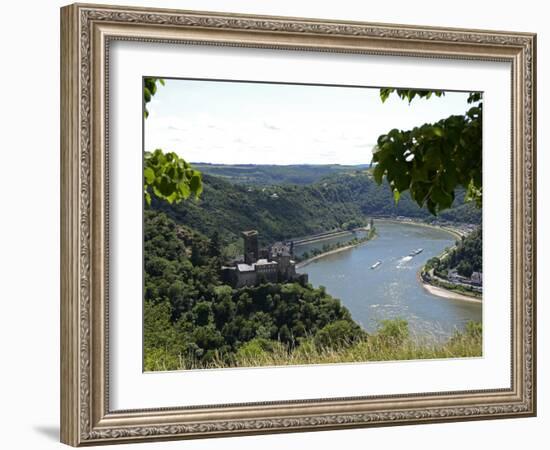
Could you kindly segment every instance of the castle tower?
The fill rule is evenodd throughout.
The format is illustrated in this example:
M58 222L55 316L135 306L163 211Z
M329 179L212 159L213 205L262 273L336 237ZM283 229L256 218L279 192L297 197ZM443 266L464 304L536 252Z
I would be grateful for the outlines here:
M258 247L258 232L255 230L250 230L248 231L243 231L242 234L244 242L244 258L246 264L251 264L255 263L258 259L259 254Z

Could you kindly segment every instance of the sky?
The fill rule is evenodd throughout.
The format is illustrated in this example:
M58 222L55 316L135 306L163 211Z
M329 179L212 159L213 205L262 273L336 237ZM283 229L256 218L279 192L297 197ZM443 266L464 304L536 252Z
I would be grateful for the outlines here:
M166 152L171 150L189 162L201 162L221 164L369 164L378 137L394 128L405 130L468 111L467 93L447 92L442 98L416 99L410 104L393 94L384 104L380 99L379 88L318 86L314 85L287 85L267 83L165 79L165 86L158 86L156 94L148 104L149 116L144 122L144 143L146 152L160 147Z

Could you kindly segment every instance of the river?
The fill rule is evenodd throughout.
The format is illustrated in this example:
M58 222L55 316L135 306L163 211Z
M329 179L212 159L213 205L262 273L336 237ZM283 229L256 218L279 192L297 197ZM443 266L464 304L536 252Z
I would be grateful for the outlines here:
M337 298L349 309L355 321L362 325L368 332L375 332L380 320L398 318L407 320L412 334L418 336L430 335L439 339L445 339L452 335L455 330L461 330L468 321L481 321L482 313L481 304L441 298L428 293L417 279L417 274L422 265L429 259L440 254L445 248L453 245L456 237L447 231L419 225L384 221L375 222L378 237L357 247L321 258L301 268L299 272L308 274L310 283L316 286L325 286L328 293ZM423 252L413 257L408 256L410 252L421 247ZM376 269L370 267L377 261L383 262ZM322 247L324 242L319 242L317 246Z

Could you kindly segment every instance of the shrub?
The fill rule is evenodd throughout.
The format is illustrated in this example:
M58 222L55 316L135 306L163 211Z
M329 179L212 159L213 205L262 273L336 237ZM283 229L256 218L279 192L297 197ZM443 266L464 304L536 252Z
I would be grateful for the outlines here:
M270 340L263 338L255 338L240 346L236 353L236 360L253 360L260 359L277 348L282 346L281 344L275 341Z
M346 320L338 320L328 324L316 333L314 339L315 344L320 348L336 348L345 346L352 343L361 333L359 327L351 322Z
M398 318L392 319L382 320L379 325L378 330L378 335L381 339L386 340L394 344L400 344L409 338L409 331L408 322L403 319Z

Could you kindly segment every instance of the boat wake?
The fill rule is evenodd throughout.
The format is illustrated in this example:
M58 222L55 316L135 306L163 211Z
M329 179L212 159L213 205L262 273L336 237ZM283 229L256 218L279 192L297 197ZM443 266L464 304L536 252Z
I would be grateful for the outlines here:
M400 268L404 266L405 264L413 259L413 257L409 255L404 257L399 260L397 265L396 268Z

